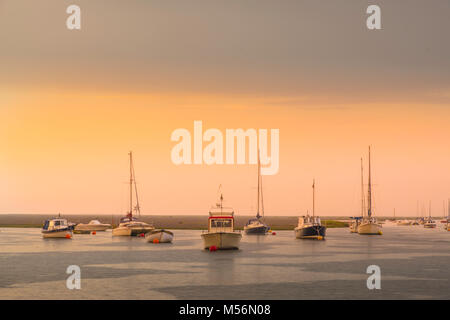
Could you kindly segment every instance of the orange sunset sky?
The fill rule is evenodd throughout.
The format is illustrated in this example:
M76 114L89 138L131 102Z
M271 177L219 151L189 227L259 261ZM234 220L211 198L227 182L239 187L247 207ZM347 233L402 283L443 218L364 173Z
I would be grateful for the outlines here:
M42 1L39 5L25 1L4 1L0 2L0 207L0 213L122 214L127 210L128 151L133 150L142 214L205 214L216 199L218 185L222 183L225 200L239 214L255 214L257 170L255 165L174 165L171 160L171 132L180 127L193 132L193 121L202 120L204 129L280 129L280 167L277 175L263 177L266 215L298 215L312 209L312 178L316 179L317 214L349 216L360 214L360 157L367 163L368 144L372 146L372 167L376 216L392 215L395 207L398 216L413 216L431 201L433 215L444 216L443 202L450 198L450 46L447 40L450 23L444 12L450 10L448 2L438 0L432 9L418 2L414 9L382 1L383 30L370 31L365 28L365 2L347 2L339 6L333 1L287 1L282 4L271 1L221 2L195 1L189 5L183 2L137 1L77 1L82 11L82 30L69 32L65 26L67 1Z

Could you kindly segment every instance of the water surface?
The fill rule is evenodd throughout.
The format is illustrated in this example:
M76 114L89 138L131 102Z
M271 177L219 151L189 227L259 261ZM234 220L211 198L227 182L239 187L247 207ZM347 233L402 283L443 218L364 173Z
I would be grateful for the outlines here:
M278 231L276 235L258 236L243 236L240 250L211 252L202 250L201 231L189 230L176 230L173 244L150 244L139 238L113 237L110 231L100 232L95 235L74 235L74 239L42 239L39 229L0 228L0 299L450 299L450 233L442 229L425 229L421 226L384 226L384 236L364 236L349 233L348 229L328 229L326 241L296 240L293 231ZM66 270L69 265L78 265L81 269L81 290L69 290L66 286ZM369 265L378 265L381 269L381 290L368 290L366 284L367 277L366 270Z

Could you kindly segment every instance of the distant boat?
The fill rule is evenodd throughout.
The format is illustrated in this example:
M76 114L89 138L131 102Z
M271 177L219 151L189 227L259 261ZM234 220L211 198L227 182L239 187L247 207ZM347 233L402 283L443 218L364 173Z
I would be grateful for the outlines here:
M402 226L407 226L412 225L412 221L408 220L398 220L397 223L397 225Z
M50 219L45 221L44 225L41 231L43 238L65 238L69 239L72 238L72 232L73 228L71 227L66 219L62 218L59 216L58 218Z
M357 227L358 234L363 235L382 235L382 230L381 232L382 225L377 223L376 218L372 217L372 193L371 186L372 188L371 181L371 164L370 145L369 148L369 168L368 181L369 179L368 186L368 204L367 213L368 213L367 217L363 217L361 224Z
M133 216L133 210L140 216L140 209L137 188L134 169L132 156L132 152L129 153L130 163L130 209L125 217L122 217L118 227L112 230L112 236L136 236L141 234L145 234L155 229L153 226L147 223L139 221L138 219ZM134 189L136 197L136 205L133 209L133 189Z
M104 224L97 220L91 220L90 222L86 224L84 223L80 223L76 225L74 229L74 233L89 233L95 231L104 231L112 227L111 226L110 224Z
M174 235L173 232L167 230L161 229L155 229L145 234L145 238L147 242L154 243L171 243L173 239Z
M220 193L220 202L216 204L216 207L211 208L209 212L208 227L208 232L202 233L203 245L204 249L214 250L233 249L239 249L240 241L242 237L241 233L234 230L234 210L223 206L223 195Z
M431 214L431 202L430 200L429 209L429 217L425 220L424 224L424 228L436 228L437 225L436 224L434 220L432 219Z
M306 215L298 218L298 226L294 229L296 238L299 239L316 239L321 240L325 239L326 231L326 227L321 224L320 217L315 217L315 182L313 179L313 186L312 184L313 192L313 216Z
M258 151L258 189L257 202L258 200L257 209L257 213L256 218L250 219L244 227L244 232L249 235L265 235L271 229L268 225L263 222L264 214L264 204L263 200L262 181L260 165L260 160L259 149ZM260 214L260 205L261 203L262 217Z

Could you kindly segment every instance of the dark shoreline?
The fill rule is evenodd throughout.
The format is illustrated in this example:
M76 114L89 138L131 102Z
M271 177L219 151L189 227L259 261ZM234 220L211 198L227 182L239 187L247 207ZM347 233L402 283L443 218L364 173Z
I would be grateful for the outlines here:
M156 227L170 229L207 229L207 215L142 215L140 219L145 222L151 223ZM48 214L0 214L0 227L5 228L40 228L45 220L53 217L56 215ZM264 221L274 230L293 230L297 225L298 216L267 216ZM122 215L60 215L73 223L88 223L90 220L97 219L104 223L108 223L117 225ZM330 228L341 227L348 227L345 217L322 217L323 224ZM235 216L236 229L242 229L245 224L252 216Z

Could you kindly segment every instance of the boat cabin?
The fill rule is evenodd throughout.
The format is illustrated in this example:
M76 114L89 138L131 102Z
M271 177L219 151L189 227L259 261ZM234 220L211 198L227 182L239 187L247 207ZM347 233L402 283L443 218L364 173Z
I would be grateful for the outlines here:
M68 223L66 219L53 219L49 220L46 220L43 227L43 230L53 230L64 229L68 227L69 227Z
M210 210L210 216L208 222L208 232L234 232L234 211L230 208L226 208L220 207L219 210Z
M307 215L298 218L298 226L313 225L321 225L321 222L320 217L314 217Z

